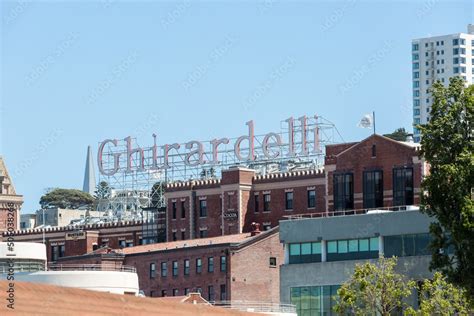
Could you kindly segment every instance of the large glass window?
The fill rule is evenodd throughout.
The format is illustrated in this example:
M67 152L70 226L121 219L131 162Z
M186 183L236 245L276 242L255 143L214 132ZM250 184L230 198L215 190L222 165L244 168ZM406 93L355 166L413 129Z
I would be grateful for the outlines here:
M288 210L292 210L293 208L293 192L285 192L285 209Z
M316 191L314 190L308 190L307 193L307 202L308 208L315 208L316 204Z
M200 200L199 203L199 211L200 217L207 217L207 201L205 200Z
M354 196L353 187L353 173L345 173L343 174L334 174L334 208L336 211L341 210L354 209L354 203L353 194Z
M314 286L296 287L290 288L290 302L296 306L298 316L299 315L337 315L333 310L335 303L335 297L340 286L338 285L328 285L326 286Z
M297 243L289 244L289 263L292 264L302 263L315 262L321 262L321 242L308 242L306 243Z
M197 258L196 261L196 273L198 274L202 272L202 260L201 258Z
M220 271L225 272L227 269L227 263L226 256L221 256L220 259Z
M363 174L363 202L364 208L372 208L383 207L383 175L382 171L365 171Z
M394 168L393 171L393 206L408 205L413 205L414 201L413 175L413 168Z
M327 261L335 261L352 260L365 259L378 258L379 252L378 237L371 238L358 239L344 240L339 240L327 241Z
M430 239L430 233L424 233L422 234L396 235L392 236L384 236L384 255L387 257L395 256L399 257L408 256L412 256L427 255L431 254L429 247Z

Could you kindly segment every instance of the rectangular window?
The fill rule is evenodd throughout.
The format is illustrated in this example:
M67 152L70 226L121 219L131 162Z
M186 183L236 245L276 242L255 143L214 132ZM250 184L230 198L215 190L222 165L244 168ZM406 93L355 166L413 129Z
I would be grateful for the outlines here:
M178 292L179 294L178 290L179 289L173 289L173 296L178 296Z
M270 212L270 207L271 195L269 194L265 194L263 195L264 199L264 210L262 211L266 212Z
M214 257L208 257L208 272L214 272Z
M184 295L187 296L188 296L190 292L189 288L185 288L184 291Z
M373 238L342 240L327 241L327 262L333 261L356 260L365 259L378 258L379 253L378 244L378 237Z
M269 259L269 263L270 267L276 267L277 265L277 258L275 257L270 257Z
M205 200L200 200L199 203L199 216L202 217L207 217L207 201Z
M365 171L363 174L363 202L364 208L372 208L383 207L383 175L382 171Z
M59 250L58 246L51 246L51 255L52 261L57 261L59 256Z
M419 88L419 81L414 81L413 84L413 88Z
M307 193L307 202L308 208L315 208L316 204L316 191L314 190L308 190Z
M459 48L454 48L453 51L453 55L458 55L459 53Z
M353 194L354 196L353 187L353 173L345 173L343 174L334 174L333 180L334 182L334 209L337 211L341 210L354 209L354 203Z
M161 262L161 275L162 277L166 277L167 275L167 262Z
M417 79L419 78L419 72L414 72L413 75L414 78Z
M220 300L223 301L227 300L226 290L226 286L225 284L221 284L220 287Z
M418 51L419 49L419 44L412 44L412 50L414 51Z
M384 236L384 253L385 257L390 257L395 256L400 257L409 256L413 256L430 255L431 253L429 247L431 237L429 233L423 233L419 234L401 235L388 236Z
M185 259L184 262L184 275L189 275L190 271L190 261L189 259Z
M172 272L173 276L178 276L178 261L173 261L172 264Z
M172 240L175 241L177 240L177 232L172 232Z
M186 214L185 201L181 201L181 218L186 218Z
M200 236L198 237L203 238L207 238L208 234L208 231L206 229L202 229L201 231L200 229Z
M393 206L409 205L413 205L414 203L413 173L413 168L393 168Z
M414 60L418 60L419 58L419 54L413 54L412 59Z
M226 256L221 256L220 259L220 270L221 272L225 272L227 269L227 263Z
M459 39L453 39L453 46L459 45Z
M152 279L156 277L156 264L154 263L150 263L149 271L149 275L150 279Z
M255 212L259 212L259 195L254 195L254 210Z
M419 64L420 63L417 62L413 63L413 69L419 69Z
M212 285L209 285L208 288L208 300L209 302L213 302L215 300L214 293L214 289Z
M292 210L293 208L293 192L285 192L285 210Z
M172 202L172 219L176 219L176 214L177 210L176 206L176 202Z
M186 238L186 236L185 231L181 231L181 240L185 240Z
M59 248L59 256L60 258L65 256L65 245L60 245Z
M201 258L197 258L196 261L196 273L199 274L202 272L202 260Z
M167 295L167 291L166 290L162 290L161 292L161 296L164 297L168 296Z

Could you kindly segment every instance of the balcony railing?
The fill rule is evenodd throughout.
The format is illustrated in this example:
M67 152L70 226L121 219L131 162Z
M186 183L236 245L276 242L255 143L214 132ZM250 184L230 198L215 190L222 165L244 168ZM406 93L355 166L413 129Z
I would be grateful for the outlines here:
M292 313L296 315L296 306L291 304L269 303L262 302L244 301L218 301L213 304L214 306L247 312L264 313Z
M370 214L385 213L401 211L418 211L420 206L414 205L406 205L404 206L397 206L387 207L371 208L348 210L334 211L328 212L310 213L291 215L284 216L285 220L296 220L310 218L322 218L340 216L344 216L359 215Z
M129 272L136 273L136 268L132 266L115 266L111 265L93 264L51 264L47 266L49 271L106 271L125 272Z

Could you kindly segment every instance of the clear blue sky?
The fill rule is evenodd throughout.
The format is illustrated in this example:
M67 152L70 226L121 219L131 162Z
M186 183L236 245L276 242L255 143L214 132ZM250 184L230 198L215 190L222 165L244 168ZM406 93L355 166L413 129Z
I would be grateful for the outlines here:
M411 39L433 35L466 32L467 23L474 23L472 1L327 1L189 1L185 2L157 1L126 2L105 0L97 1L1 2L1 63L0 154L5 158L18 193L25 196L24 212L29 213L39 208L39 198L47 187L82 188L86 149L91 144L95 154L98 142L106 138L121 138L131 135L150 145L152 132L159 134L159 144L217 137L234 137L246 133L245 122L253 118L258 134L279 130L279 122L287 117L318 113L333 121L346 140L359 140L371 132L355 126L364 113L376 110L378 133L388 133L399 127L411 128ZM254 91L263 86L261 94Z

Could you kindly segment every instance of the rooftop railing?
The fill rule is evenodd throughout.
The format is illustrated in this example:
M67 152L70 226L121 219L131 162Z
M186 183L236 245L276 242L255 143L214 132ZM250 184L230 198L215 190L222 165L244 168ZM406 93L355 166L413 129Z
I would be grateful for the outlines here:
M213 303L214 306L247 312L264 313L292 313L296 315L296 306L291 304L269 303L262 302L244 301L219 301Z
M93 264L51 264L47 266L49 271L106 271L125 272L129 272L136 273L136 268L132 266L115 266L111 265Z
M377 208L369 208L361 209L345 210L326 212L312 213L289 215L284 216L284 220L295 220L311 218L321 218L341 216L363 215L366 214L375 214L395 212L402 211L418 211L420 206L414 205L406 205L404 206L381 207Z

